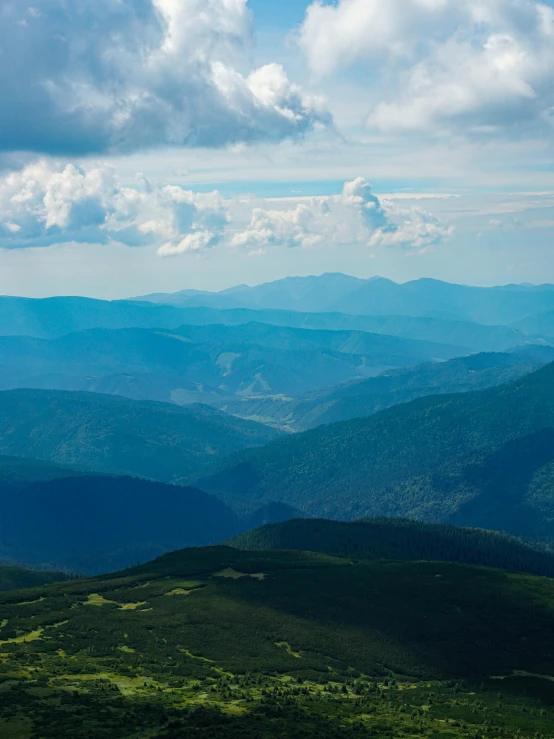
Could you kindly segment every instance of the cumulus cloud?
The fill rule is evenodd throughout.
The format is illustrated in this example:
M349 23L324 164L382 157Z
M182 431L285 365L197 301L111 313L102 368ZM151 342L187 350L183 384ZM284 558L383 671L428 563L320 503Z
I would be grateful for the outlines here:
M251 221L247 228L235 234L232 240L232 246L249 248L254 253L274 245L309 248L324 244L341 245L364 243L371 247L384 246L421 252L449 238L453 229L445 225L432 215L420 208L401 209L388 202L381 203L372 192L371 186L363 177L344 184L341 195L312 198L289 209L281 210L254 209Z
M346 183L340 195L309 198L290 207L277 208L255 207L242 199L224 199L219 192L198 193L172 185L153 187L142 175L138 175L135 187L123 186L112 167L104 165L85 169L72 164L59 165L43 160L0 178L0 248L9 249L51 245L66 242L101 244L114 242L130 246L155 246L160 257L168 257L205 251L221 243L259 254L272 246L303 247L364 243L372 247L385 246L421 251L448 238L452 230L421 208L401 209L389 201L381 202L373 193L370 185L363 177Z
M273 63L252 71L248 59L252 19L245 0L85 0L76 3L63 0L34 0L32 6L20 0L0 0L0 88L3 94L0 109L0 150L70 155L109 152L127 152L158 145L220 146L235 142L274 141L303 133L318 125L331 122L319 99L309 96L289 80L282 67Z
M145 178L137 177L137 187L122 187L113 168L106 166L97 166L88 171L71 164L63 166L44 161L39 161L17 172L12 172L0 179L0 248L13 248L44 246L64 242L97 243L119 242L131 246L158 245L160 255L165 256L208 248L216 244L224 235L230 219L226 203L218 193L195 193L176 186L153 188Z
M402 0L386 3L378 0L341 0L336 4L313 3L308 9L299 39L311 67L320 74L327 74L356 63L366 64L368 85L368 126L385 131L458 129L466 132L483 134L527 127L550 127L554 105L554 88L551 83L551 72L554 61L554 10L550 5L534 0ZM386 90L381 82L385 73L387 81Z

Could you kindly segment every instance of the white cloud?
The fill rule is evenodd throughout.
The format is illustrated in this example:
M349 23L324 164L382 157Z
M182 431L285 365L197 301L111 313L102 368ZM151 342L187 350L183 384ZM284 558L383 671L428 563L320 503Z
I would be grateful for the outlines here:
M258 208L254 209L251 221L245 229L235 234L231 242L233 246L247 248L255 253L270 246L280 245L309 248L321 245L343 245L364 243L371 247L385 246L420 252L449 238L453 230L421 208L401 209L388 202L381 203L372 192L370 184L362 177L345 184L341 195L313 198L283 210Z
M112 167L99 165L87 171L72 164L64 166L44 161L40 161L0 178L0 247L7 248L42 246L64 242L98 243L117 242L132 246L152 244L158 246L161 255L175 254L207 248L217 243L223 236L230 218L226 203L218 193L195 193L172 185L154 189L145 178L139 176L136 188L122 186Z
M398 0L391 3L378 0L341 0L336 4L312 3L298 38L312 69L323 75L360 63L365 65L369 127L383 131L423 130L431 133L454 129L468 133L486 134L532 127L543 127L550 131L554 99L551 72L554 62L554 10L547 4L531 0Z
M60 0L36 0L32 8L20 0L0 0L0 150L72 155L103 152L127 152L160 145L219 146L237 142L274 141L304 133L320 123L328 124L330 119L319 100L306 94L288 79L282 67L273 63L256 70L250 67L251 17L246 0L99 0L83 2Z
M67 242L98 244L113 242L129 246L155 246L161 258L204 251L221 243L260 254L269 246L279 246L311 248L324 245L366 244L370 246L387 246L419 251L448 238L452 230L421 208L401 209L389 201L381 201L374 195L368 182L361 178L346 183L340 195L305 199L293 204L286 199L276 207L268 208L268 202L237 198L226 200L218 192L198 193L171 185L154 188L143 175L138 175L136 188L123 186L111 166L95 166L87 170L72 164L60 165L42 160L0 178L0 248L10 249L45 246Z

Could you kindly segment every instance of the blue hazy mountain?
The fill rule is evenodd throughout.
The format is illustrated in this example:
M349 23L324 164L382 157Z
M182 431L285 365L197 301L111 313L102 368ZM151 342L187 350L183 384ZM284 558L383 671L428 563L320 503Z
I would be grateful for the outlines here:
M476 322L491 325L504 325L535 315L554 310L554 285L531 286L525 285L511 285L486 288L457 285L430 279L421 279L401 284L382 278L363 280L339 274L326 274L319 277L288 278L253 287L241 286L217 293L198 292L189 290L173 294L160 294L145 296L140 299L181 307L280 309L317 312L336 312L359 315L396 315L443 318L449 320Z
M329 387L357 378L373 376L389 368L412 366L428 360L445 360L468 352L466 348L362 332L319 331L250 323L242 326L185 326L179 329L91 329L48 340L31 337L0 337L0 389L23 387L94 391L126 395L131 397L184 403L192 401L210 402L221 397L261 395L298 395L315 389Z
M229 412L245 418L252 418L297 431L303 431L317 426L371 415L378 411L422 397L439 394L448 394L488 388L501 385L529 374L549 362L554 361L554 347L533 346L506 353L481 353L437 363L426 363L412 368L391 370L376 377L351 382L344 385L321 391L307 394L298 398L256 397L224 401L218 406Z

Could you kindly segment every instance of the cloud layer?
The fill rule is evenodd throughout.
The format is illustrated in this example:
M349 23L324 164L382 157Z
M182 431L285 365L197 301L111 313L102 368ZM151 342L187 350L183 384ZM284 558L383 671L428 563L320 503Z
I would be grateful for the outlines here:
M161 145L220 146L235 142L274 141L304 133L320 123L326 125L331 121L318 99L309 96L289 80L282 67L273 63L252 71L247 57L252 23L246 0L83 0L75 3L64 0L34 0L32 7L21 0L0 0L0 87L3 96L0 111L0 150L70 155L111 152L128 152Z
M449 238L452 230L423 209L402 210L390 202L382 202L374 195L368 182L361 177L345 184L341 195L311 198L291 205L286 201L271 209L261 201L225 200L218 192L196 193L178 186L153 187L144 177L138 175L136 187L124 187L112 167L97 166L88 170L72 165L56 165L49 161L40 161L0 178L0 248L22 248L67 242L100 243L116 242L129 246L155 246L160 256L165 257L204 251L222 242L232 248L249 252L265 251L269 247L278 246L311 248L321 246L361 244L422 251Z
M482 134L545 128L551 131L554 90L551 80L554 61L554 10L550 5L532 0L398 0L390 3L378 0L339 0L338 4L315 2L309 7L299 40L312 69L323 75L361 63L365 66L367 77L368 126L385 132L415 130L434 133L450 130Z
M112 168L107 166L95 167L87 171L74 165L58 166L50 162L40 161L20 171L11 173L0 179L0 248L13 248L44 246L65 242L96 243L118 242L130 246L157 245L162 255L178 254L207 248L216 244L223 236L230 219L226 204L218 193L203 194L191 192L175 186L153 188L148 181L139 176L136 188L122 186Z
M281 210L254 209L251 221L247 228L235 235L231 241L234 246L245 247L255 252L276 245L311 248L321 245L336 245L365 244L371 247L385 246L421 252L449 238L453 230L419 207L403 210L390 203L381 203L373 193L370 184L362 177L345 184L341 195L312 198L289 209Z

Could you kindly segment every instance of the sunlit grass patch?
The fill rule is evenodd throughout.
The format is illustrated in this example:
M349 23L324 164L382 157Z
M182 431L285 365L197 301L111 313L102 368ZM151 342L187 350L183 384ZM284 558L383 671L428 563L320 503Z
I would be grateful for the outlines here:
M214 573L213 577L221 577L231 579L238 579L242 578L247 577L259 580L264 580L267 574L263 573L246 573L240 572L230 567L225 569L218 572Z
M299 652L293 651L289 643L285 642L275 642L276 646L280 648L285 648L288 654L298 659L301 659L301 655Z
M43 628L39 628L29 633L25 634L5 640L0 640L0 645L9 644L20 644L29 643L37 640L41 638L44 630Z

